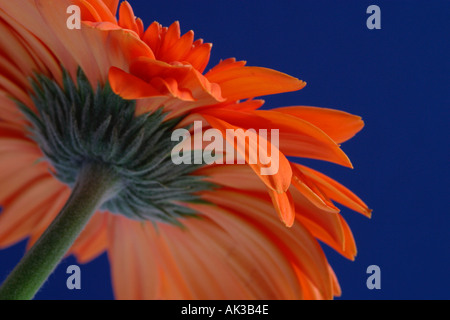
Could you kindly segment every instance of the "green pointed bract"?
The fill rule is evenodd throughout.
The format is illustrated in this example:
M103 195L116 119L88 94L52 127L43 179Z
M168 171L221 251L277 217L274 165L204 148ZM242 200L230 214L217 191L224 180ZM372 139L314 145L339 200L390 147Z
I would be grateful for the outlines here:
M180 218L195 215L194 211L176 202L199 202L198 192L214 188L214 184L204 181L202 177L190 174L202 165L172 164L171 151L178 142L171 141L171 135L180 118L164 121L165 115L162 109L136 117L135 112L136 101L132 100L124 100L113 92L108 83L103 87L99 86L94 90L82 70L78 69L76 84L67 72L63 72L63 88L54 80L38 74L32 82L33 89L32 98L37 111L31 110L20 102L21 109L31 123L30 129L32 137L38 144L43 153L54 169L53 175L64 183L72 187L81 168L87 163L97 163L112 169L120 181L116 196L104 203L102 209L138 220L158 221L181 224Z

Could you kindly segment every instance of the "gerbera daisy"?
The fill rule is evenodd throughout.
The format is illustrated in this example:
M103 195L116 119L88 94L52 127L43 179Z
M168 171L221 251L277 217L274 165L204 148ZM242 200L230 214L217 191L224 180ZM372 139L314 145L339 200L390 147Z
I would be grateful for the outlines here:
M31 298L62 257L71 253L83 264L107 250L111 266L114 291L117 299L328 299L341 294L338 282L318 242L322 241L349 259L355 259L356 248L351 231L333 201L368 216L371 212L359 198L339 183L314 170L287 160L287 156L319 159L351 167L351 163L339 145L354 136L363 126L362 118L340 111L315 107L297 106L258 111L264 102L255 97L303 89L305 82L274 70L247 66L245 62L227 58L205 73L212 45L195 39L192 30L181 36L178 21L166 28L154 21L147 29L128 3L115 0L0 0L0 204L3 208L0 218L0 247L6 247L28 237L28 252L0 289L0 298ZM228 140L236 150L232 157L245 159L244 164L175 164L170 155L177 143L171 140L173 131L183 128L195 134L194 121L199 121L203 131L213 127L226 139L226 130L263 130L268 135L248 135L244 145ZM259 148L277 158L278 170L272 174L261 174L267 163L250 161L247 149L255 139L265 141ZM80 9L81 29L67 28L67 9L73 4ZM273 129L279 130L279 146L271 143ZM32 278L27 271L31 265L34 271Z

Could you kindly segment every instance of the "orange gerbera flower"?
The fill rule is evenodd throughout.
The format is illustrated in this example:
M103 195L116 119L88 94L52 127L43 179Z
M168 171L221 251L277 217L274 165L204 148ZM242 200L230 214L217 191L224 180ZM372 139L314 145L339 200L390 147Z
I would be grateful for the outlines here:
M349 167L353 166L339 145L352 137L364 126L361 118L341 111L305 106L284 107L273 110L257 110L264 102L254 97L302 89L306 82L270 69L246 66L245 61L224 60L205 73L212 45L195 39L192 30L181 36L178 21L167 28L154 21L146 30L126 0L119 6L119 0L0 0L0 205L4 208L0 218L0 247L7 247L29 236L30 249L53 221L73 193L78 193L80 176L89 179L93 169L114 177L107 181L115 186L99 196L95 213L68 252L84 264L107 250L110 261L115 294L118 299L327 299L341 294L338 282L318 242L322 241L349 259L354 259L356 248L351 231L333 201L370 217L371 211L356 195L334 180L307 167L290 162L286 155L324 160ZM268 130L268 136L251 136L243 146L229 140L246 163L176 166L170 159L170 133L179 128L187 128L194 133L193 121L201 121L203 132L213 127L226 138L227 130ZM279 170L270 176L261 173L266 164L258 161L252 163L246 151L252 139L264 139L268 143L258 146L268 154L277 155ZM67 8L71 5L79 6L82 22L80 30L67 28ZM279 129L279 146L271 144L272 129Z

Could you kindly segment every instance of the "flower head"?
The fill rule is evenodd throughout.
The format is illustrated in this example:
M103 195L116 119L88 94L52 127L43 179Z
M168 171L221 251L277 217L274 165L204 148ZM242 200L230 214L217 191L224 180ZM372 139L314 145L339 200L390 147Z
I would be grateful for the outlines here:
M353 166L339 145L352 137L364 126L361 118L341 111L305 106L286 107L270 110L258 110L265 102L256 97L303 89L305 82L271 69L247 66L246 62L228 58L206 72L212 45L195 39L192 30L182 35L177 21L167 28L154 21L147 29L126 1L119 6L118 0L20 0L12 1L0 0L0 70L0 204L4 210L0 216L0 246L5 247L29 236L29 247L35 243L64 205L84 164L95 163L108 168L117 177L117 187L94 216L69 251L81 262L87 262L107 250L110 259L115 295L122 299L328 299L340 294L338 282L318 242L322 241L351 260L357 253L351 231L334 203L339 203L367 216L371 213L363 201L342 185L317 171L288 160L290 156L324 160L349 167ZM232 159L242 158L243 164L189 162L179 166L170 159L175 143L170 137L177 128L200 135L212 128L232 147ZM277 170L272 174L262 174L269 164L259 159L252 161L249 150L253 150L277 157ZM82 22L81 29L66 28L67 8L71 5L79 5ZM227 137L227 130L235 130L245 143L240 143ZM202 141L200 153L209 145ZM196 133L195 121L203 126ZM279 144L273 143L277 131ZM225 157L231 150L222 150Z

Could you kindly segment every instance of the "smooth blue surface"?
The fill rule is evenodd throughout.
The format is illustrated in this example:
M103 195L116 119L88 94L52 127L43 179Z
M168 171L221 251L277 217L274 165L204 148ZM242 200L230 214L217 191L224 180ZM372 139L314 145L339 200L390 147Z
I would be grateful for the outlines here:
M248 65L263 66L282 71L306 81L308 85L302 91L264 98L267 106L310 105L340 109L362 116L366 123L364 131L342 146L353 162L355 169L351 170L331 164L310 160L304 162L338 180L362 197L374 210L371 220L344 208L343 214L351 227L358 245L359 254L353 263L326 248L327 255L338 276L343 292L341 299L450 299L449 254L449 161L450 71L450 1L285 1L199 1L131 1L136 15L143 19L146 26L155 19L167 26L176 20L180 21L183 34L192 28L197 36L214 43L209 69L221 59L232 57L248 61ZM63 262L36 298L41 299L112 299L107 258L103 256L82 267L82 291L69 291L65 286L67 265L74 263L73 257ZM21 257L24 243L0 252L0 281ZM381 30L368 30L366 26L366 9L371 3L381 7ZM366 286L366 268L374 264L381 267L381 290L368 290Z

